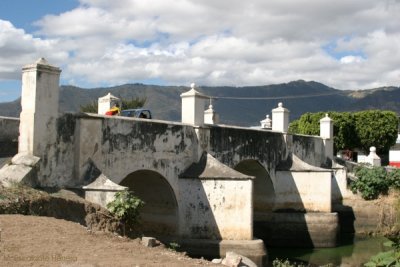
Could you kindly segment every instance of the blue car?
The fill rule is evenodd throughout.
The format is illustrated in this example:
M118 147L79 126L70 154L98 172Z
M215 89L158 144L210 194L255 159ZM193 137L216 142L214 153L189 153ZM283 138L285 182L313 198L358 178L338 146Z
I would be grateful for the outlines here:
M152 115L150 110L146 109L128 109L126 110L122 110L121 112L121 116L130 117L139 118L152 119Z

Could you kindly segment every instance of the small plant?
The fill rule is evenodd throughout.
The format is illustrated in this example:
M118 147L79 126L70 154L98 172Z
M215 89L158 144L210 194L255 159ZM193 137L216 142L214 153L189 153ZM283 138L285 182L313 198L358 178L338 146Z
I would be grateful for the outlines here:
M288 259L284 260L279 259L275 259L272 263L272 266L275 267L306 267L306 265L301 264L291 263Z
M392 248L393 249L385 252L381 252L371 257L368 262L363 265L366 267L395 267L400 266L400 244L399 240L395 240L397 241L390 241L386 242L382 245Z
M179 250L180 246L179 244L175 242L172 242L168 244L168 248L173 249L171 250L177 251L178 248Z
M132 230L134 224L138 223L140 209L142 208L145 203L131 192L126 190L115 193L115 199L106 205L107 207L111 213L112 213L123 223L124 227L124 232L126 231L126 227L128 227L128 230Z

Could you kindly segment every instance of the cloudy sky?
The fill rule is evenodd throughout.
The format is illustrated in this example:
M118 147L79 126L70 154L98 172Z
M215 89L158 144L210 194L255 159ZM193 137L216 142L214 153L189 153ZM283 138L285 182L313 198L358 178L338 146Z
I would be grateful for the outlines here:
M99 86L109 86L137 82L166 85L189 85L192 81L199 85L222 85L239 86L284 83L300 79L317 81L338 89L365 89L387 85L400 86L400 0L224 0L65 0L61 1L49 0L0 0L0 102L13 100L20 96L21 66L34 62L44 56L51 64L62 68L61 84L69 84L87 88Z

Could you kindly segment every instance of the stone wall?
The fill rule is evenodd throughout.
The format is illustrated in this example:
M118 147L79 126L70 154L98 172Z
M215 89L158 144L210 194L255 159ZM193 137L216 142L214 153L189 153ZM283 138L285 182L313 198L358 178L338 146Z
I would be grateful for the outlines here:
M276 167L281 161L286 159L288 155L285 138L282 133L273 132L261 130L245 128L235 127L213 126L210 130L210 138L209 142L210 146L210 153L221 162L232 168L233 168L239 163L244 160L253 159L259 161L269 173L273 176Z
M253 218L252 195L252 180L240 180L198 179L180 179L180 199L185 200L181 204L182 209L180 215L183 236L190 238L221 240L250 240L253 238L252 225Z

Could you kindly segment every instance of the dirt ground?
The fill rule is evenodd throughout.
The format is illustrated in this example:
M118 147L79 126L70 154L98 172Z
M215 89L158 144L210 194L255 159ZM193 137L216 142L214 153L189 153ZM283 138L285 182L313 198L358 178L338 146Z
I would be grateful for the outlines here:
M150 248L141 245L139 239L128 239L109 233L88 231L87 228L77 223L55 218L23 215L0 215L0 226L1 230L0 243L0 266L60 266L64 267L121 266L217 266L208 261L200 259L192 259L184 255L161 246Z
M179 253L167 248L162 244L156 247L150 248L142 245L139 238L133 239L121 237L121 224L105 209L95 204L86 201L74 193L66 190L50 191L38 190L19 185L15 185L9 188L5 188L0 185L0 267L7 266L50 266L73 267L110 266L116 267L126 266L219 266L205 260L190 258L183 253Z

